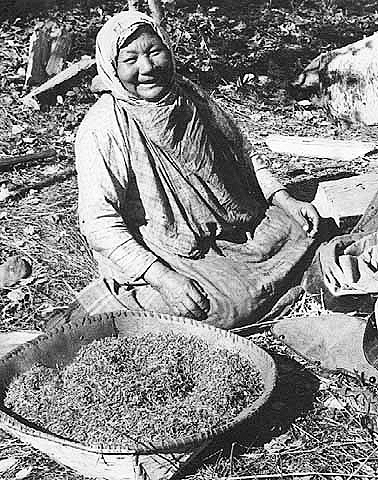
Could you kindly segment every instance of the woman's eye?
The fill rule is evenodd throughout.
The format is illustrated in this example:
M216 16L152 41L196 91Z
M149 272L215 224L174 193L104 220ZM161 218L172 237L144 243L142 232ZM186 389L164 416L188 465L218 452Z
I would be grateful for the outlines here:
M153 50L149 53L153 56L155 56L161 54L163 50L161 49L155 49Z
M123 62L126 63L130 64L135 63L136 59L135 57L128 57L130 58L125 58L124 57Z

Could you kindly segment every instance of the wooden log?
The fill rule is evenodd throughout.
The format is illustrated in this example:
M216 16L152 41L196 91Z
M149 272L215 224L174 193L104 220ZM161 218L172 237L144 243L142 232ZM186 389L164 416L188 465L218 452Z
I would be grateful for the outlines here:
M68 29L63 26L57 29L52 33L52 37L50 55L49 59L46 66L46 72L49 77L53 76L57 74L63 70L63 67L66 60L71 47L72 41L72 32Z
M349 45L323 54L314 59L303 71L294 84L296 88L316 90L320 96L320 102L331 116L346 122L370 125L378 124L378 32L371 36Z
M0 203L9 199L10 198L14 198L21 197L25 195L32 190L40 190L55 183L62 182L71 177L72 176L76 175L76 170L70 167L66 169L53 175L50 175L43 180L40 181L33 184L23 186L7 192L1 198Z
M25 87L28 85L39 85L49 77L57 74L62 70L70 49L72 41L72 34L69 29L51 20L38 24L31 37L29 45L29 53L28 64L25 79Z
M25 86L30 85L39 85L47 79L46 66L48 62L50 55L51 42L50 35L53 23L51 21L44 24L38 24L34 30L29 42L29 55L25 81Z
M267 136L266 144L272 151L280 153L288 153L293 155L314 158L325 158L335 160L339 160L348 161L363 156L376 149L376 144L369 142L338 140L327 138L311 137L291 136L274 134Z
M337 180L321 182L318 187L315 197L312 203L317 209L320 215L325 218L333 218L339 227L349 227L359 219L366 209L376 193L378 188L378 173L369 173L361 175Z
M39 161L49 159L56 156L56 151L52 149L48 149L40 152L23 155L17 156L0 156L0 169L7 168L11 166L22 164L33 161Z
M38 87L33 90L28 94L21 99L24 104L31 106L35 108L36 106L34 97L35 97L49 90L50 90L66 81L67 81L74 77L83 71L88 69L95 65L95 59L88 57L82 57L81 60L71 65Z

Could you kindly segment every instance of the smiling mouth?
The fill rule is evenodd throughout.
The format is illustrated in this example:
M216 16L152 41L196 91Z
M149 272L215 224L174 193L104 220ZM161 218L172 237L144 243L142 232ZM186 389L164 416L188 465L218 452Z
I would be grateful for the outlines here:
M153 85L159 85L159 81L154 79L154 80L145 81L141 82L139 82L139 85L144 86L144 85L148 86Z

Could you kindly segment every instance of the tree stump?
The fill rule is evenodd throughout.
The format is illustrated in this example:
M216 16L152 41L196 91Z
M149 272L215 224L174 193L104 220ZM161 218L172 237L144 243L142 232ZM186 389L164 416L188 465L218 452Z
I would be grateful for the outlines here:
M54 76L63 70L64 64L70 50L72 41L72 33L69 29L64 26L56 28L52 33L51 37L51 41L50 56L46 66L46 72L48 77Z
M325 107L332 117L348 123L361 123L367 125L373 125L378 124L378 33L346 46L321 55L314 59L305 69L294 83L294 86L303 89L316 89L320 94L320 104Z
M35 29L31 37L29 47L29 57L25 81L25 85L39 85L45 81L50 77L55 75L63 69L64 63L71 47L72 39L72 33L64 26L59 25L57 22L49 20L47 22L38 25Z

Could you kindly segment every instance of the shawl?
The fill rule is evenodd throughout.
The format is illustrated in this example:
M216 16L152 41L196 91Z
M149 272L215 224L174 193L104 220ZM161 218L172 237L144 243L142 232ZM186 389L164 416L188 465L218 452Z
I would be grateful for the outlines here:
M137 98L126 90L117 76L117 59L120 48L130 36L142 25L149 25L170 51L174 63L173 51L165 32L147 15L137 12L122 12L109 20L98 33L96 47L96 61L100 78L114 99L115 107L121 114L119 121L123 141L129 153L129 167L135 180L145 216L133 226L128 217L124 220L137 239L153 251L154 245L168 252L191 258L198 258L204 254L214 240L235 231L252 232L264 215L268 205L257 182L250 159L243 153L243 142L240 132L229 118L204 92L189 81L177 75L175 69L167 92L163 98L155 102Z

